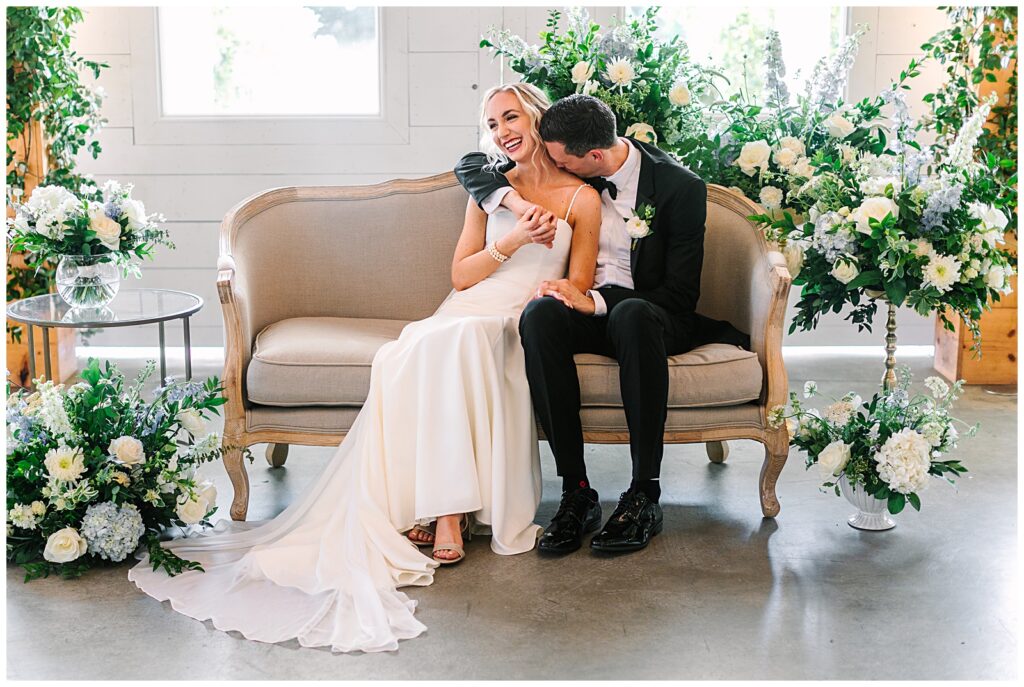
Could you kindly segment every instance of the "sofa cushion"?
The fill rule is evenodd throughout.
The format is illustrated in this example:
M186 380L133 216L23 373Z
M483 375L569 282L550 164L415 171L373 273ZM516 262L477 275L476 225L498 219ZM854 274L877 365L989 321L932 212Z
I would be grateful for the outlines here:
M361 406L368 392L372 359L381 345L398 338L407 321L354 318L302 317L273 323L258 334L246 377L248 398L251 403L269 406ZM709 344L669 359L670 386L668 407L672 409L737 405L757 399L761 394L762 370L754 353L726 344ZM588 354L575 355L581 385L582 405L586 407L615 407L621 405L617 362L610 358Z
M685 353L669 357L669 389L668 408L673 409L737 405L759 399L762 386L762 370L755 353L732 345L716 343L701 346ZM608 407L621 405L618 363L611 358L590 354L575 355L581 386L581 403L583 407Z
M408 321L357 318L303 317L284 320L271 324L258 334L246 376L248 398L252 403L274 406L304 406L309 405L362 406L369 389L371 363L378 349L384 344L397 338Z

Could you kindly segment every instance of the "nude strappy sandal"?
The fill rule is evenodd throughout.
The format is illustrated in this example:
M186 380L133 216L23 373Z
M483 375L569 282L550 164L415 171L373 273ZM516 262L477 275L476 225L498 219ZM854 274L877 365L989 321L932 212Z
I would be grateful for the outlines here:
M418 524L413 526L414 527L408 533L417 532L424 534L428 534L434 537L435 535L435 530L436 520L434 523L424 526ZM434 545L434 541L424 541L413 539L407 535L407 538L418 547L428 547Z
M450 565L460 562L465 559L465 552L463 547L453 542L443 543L437 542L436 535L432 554L432 558L442 565ZM463 514L460 529L464 542L471 540L471 516L468 514ZM437 558L436 553L441 550L453 551L459 554L457 558L451 559Z

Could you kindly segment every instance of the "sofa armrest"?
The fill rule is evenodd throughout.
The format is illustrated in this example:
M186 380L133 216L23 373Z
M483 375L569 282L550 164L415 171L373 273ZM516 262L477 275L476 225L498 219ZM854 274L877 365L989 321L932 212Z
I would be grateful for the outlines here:
M787 269L785 259L774 244L768 244L768 250L763 253L763 259L754 263L751 278L751 348L757 354L763 370L765 380L760 401L768 409L786 403L788 395L788 379L781 351L786 308L792 279Z
M240 287L234 260L229 254L221 254L218 259L217 290L224 320L225 340L225 364L223 376L223 382L227 399L225 421L244 419L244 410L247 405L244 388L245 371L251 355L253 336L244 304L245 294ZM225 435L243 429L225 426Z

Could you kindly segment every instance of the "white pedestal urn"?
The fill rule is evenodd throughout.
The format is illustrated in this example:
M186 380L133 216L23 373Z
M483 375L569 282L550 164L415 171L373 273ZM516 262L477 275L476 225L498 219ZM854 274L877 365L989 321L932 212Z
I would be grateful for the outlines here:
M839 485L842 493L849 502L858 509L857 513L848 518L848 524L855 529L870 531L882 531L891 529L897 525L889 515L887 501L870 495L858 484L851 484L844 474L839 480Z

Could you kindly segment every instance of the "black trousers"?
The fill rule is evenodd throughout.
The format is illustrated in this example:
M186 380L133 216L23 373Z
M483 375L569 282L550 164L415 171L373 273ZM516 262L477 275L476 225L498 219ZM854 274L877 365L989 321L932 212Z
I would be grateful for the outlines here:
M689 350L691 334L682 323L661 307L641 299L628 299L619 303L606 318L583 315L550 296L530 301L521 316L519 328L525 352L526 369L535 412L550 444L560 476L585 474L579 379L573 357L577 353L592 353L614 358L619 362L622 398L629 431L634 480L658 478L663 452L663 435L666 418L669 380L667 357Z

